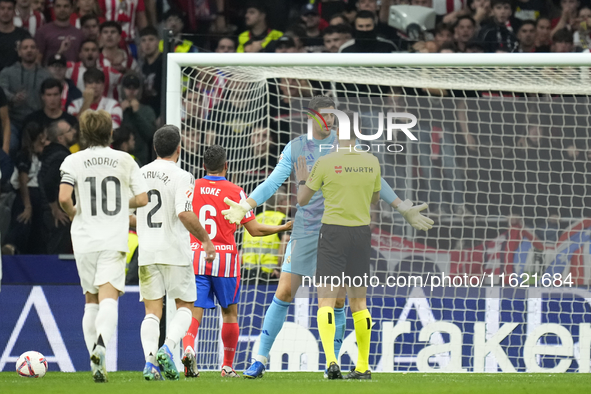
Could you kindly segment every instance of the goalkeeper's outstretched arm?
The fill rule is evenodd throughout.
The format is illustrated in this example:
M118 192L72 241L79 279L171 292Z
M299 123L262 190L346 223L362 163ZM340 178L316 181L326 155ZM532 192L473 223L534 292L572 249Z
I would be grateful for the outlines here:
M407 222L414 228L418 230L426 231L432 228L434 222L433 220L422 215L420 212L427 208L427 204L424 203L418 206L413 207L413 203L409 200L402 201L382 177L381 182L382 187L380 191L380 197L395 209L399 211Z
M239 202L235 202L227 198L223 200L231 208L221 211L225 219L232 223L236 224L240 223L245 214L249 211L261 205L271 197L290 175L292 170L291 151L291 141L284 149L277 165L269 177L254 190L250 197Z

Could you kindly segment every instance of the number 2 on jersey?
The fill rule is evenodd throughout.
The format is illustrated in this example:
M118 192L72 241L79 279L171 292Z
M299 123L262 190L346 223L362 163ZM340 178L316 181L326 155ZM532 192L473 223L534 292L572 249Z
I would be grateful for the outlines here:
M147 223L149 228L161 228L163 223L159 222L153 222L152 219L153 215L160 209L162 205L162 201L160 192L155 189L151 189L147 194L150 204L152 201L152 195L156 196L156 205L148 212L147 219Z
M217 226L215 221L212 217L216 217L217 213L216 209L211 205L203 205L199 211L199 220L201 224L206 230L208 233L209 238L213 240L217 234ZM211 216L210 218L206 218L208 212ZM209 226L209 230L208 232L206 226L210 225Z

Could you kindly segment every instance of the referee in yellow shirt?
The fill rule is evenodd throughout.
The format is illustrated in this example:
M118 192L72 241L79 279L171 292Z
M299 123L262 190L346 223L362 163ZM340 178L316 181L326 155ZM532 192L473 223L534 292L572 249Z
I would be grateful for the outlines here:
M305 160L300 157L296 166L298 173L298 179L308 179L298 190L297 199L301 207L307 205L315 192L321 189L324 197L324 210L318 243L316 281L319 299L317 317L318 328L326 357L328 379L343 379L334 352L334 339L335 333L334 308L336 299L346 288L353 317L358 348L358 357L356 368L347 375L346 379L371 379L371 372L369 368L369 352L371 332L371 315L367 309L366 298L371 253L370 204L378 202L381 185L380 166L377 157L365 152L356 152L354 148L356 141L339 140L339 150L317 160L308 178ZM350 111L344 111L350 119L350 124L354 125L354 114Z

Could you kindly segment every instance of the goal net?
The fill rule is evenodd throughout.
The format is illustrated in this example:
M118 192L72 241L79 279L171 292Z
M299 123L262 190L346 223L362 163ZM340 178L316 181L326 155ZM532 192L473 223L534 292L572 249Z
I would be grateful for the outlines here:
M379 139L359 141L380 160L382 176L401 198L429 204L426 213L436 224L430 232L417 232L384 200L372 209L372 251L371 272L378 284L368 289L368 305L373 321L370 362L372 371L529 372L590 372L591 326L591 221L590 72L591 60L587 54L564 54L557 57L515 54L471 55L381 55L353 54L347 55L169 54L167 120L182 127L182 167L199 177L203 177L203 152L209 144L220 144L228 151L229 179L249 193L270 175L288 141L307 132L311 118L307 103L315 95L333 96L337 109L351 109L359 114L360 134L370 136L383 129ZM289 309L287 320L270 353L268 370L323 370L325 360L316 325L317 297L313 288L302 288ZM278 280L253 266L243 271L241 300L238 305L240 336L234 367L237 371L247 368L258 347L264 316L275 292ZM206 311L196 346L200 369L219 369L223 355L220 309ZM347 326L340 354L342 371L353 366L358 354L350 311L347 306ZM390 112L394 123L405 124L404 114L413 114L417 121L409 130L417 139L411 140L399 127L388 140L386 121ZM294 218L296 184L293 174L285 183L287 216ZM279 210L280 198L256 211ZM242 233L236 235L240 249Z

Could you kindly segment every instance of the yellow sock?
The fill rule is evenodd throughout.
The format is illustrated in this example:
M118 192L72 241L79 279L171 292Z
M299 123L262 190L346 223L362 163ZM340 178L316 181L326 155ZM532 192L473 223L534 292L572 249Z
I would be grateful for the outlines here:
M334 351L334 342L336 326L335 325L334 309L331 307L323 307L318 309L317 314L317 319L318 329L323 347L326 358L326 365L329 366L331 362L337 362Z
M352 314L354 322L355 331L358 349L358 358L355 370L359 372L364 372L369 370L369 354L371 335L371 316L368 310L364 308L364 310L359 311Z

